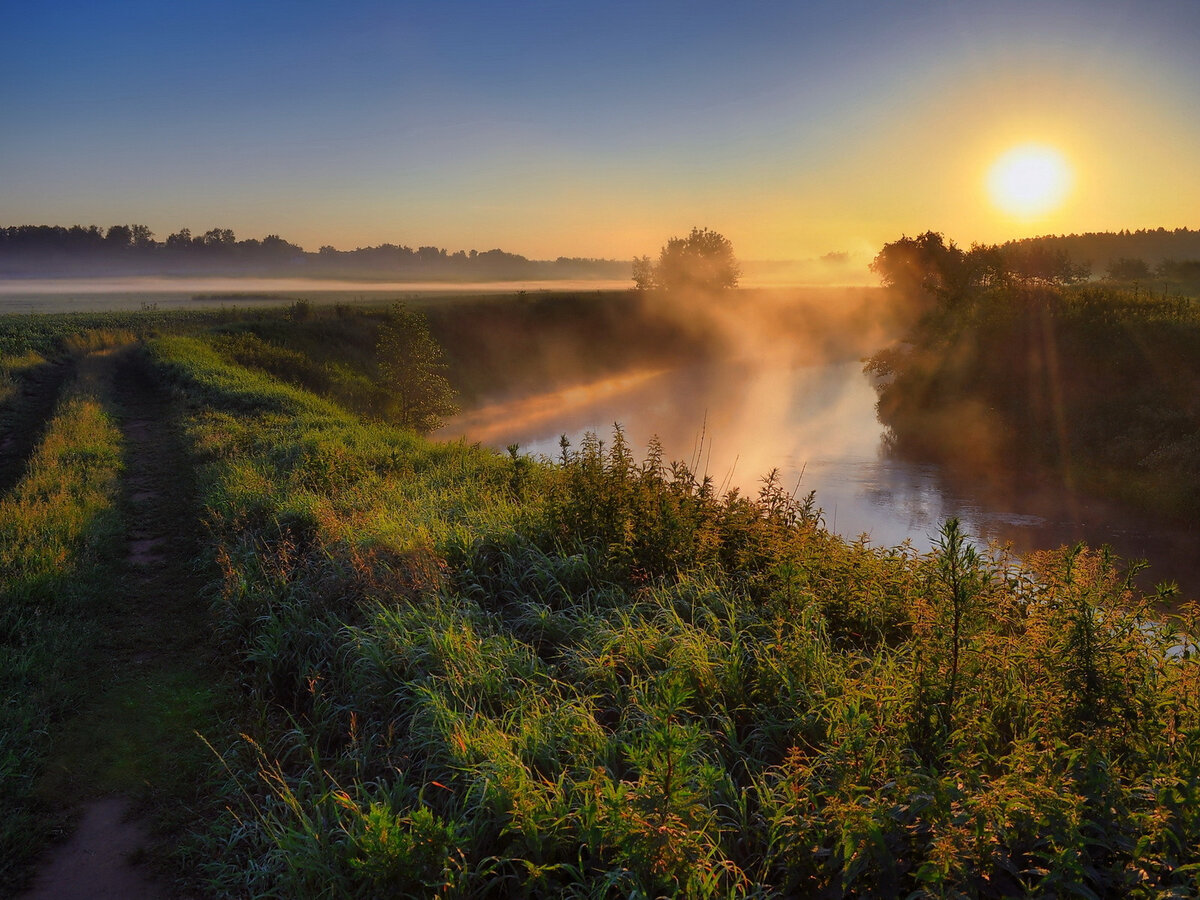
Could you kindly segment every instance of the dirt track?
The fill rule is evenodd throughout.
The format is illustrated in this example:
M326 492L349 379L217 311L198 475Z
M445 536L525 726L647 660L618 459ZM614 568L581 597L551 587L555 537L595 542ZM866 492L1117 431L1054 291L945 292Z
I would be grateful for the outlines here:
M196 741L191 733L169 735L168 747L141 745L162 726L164 686L198 678L197 647L202 646L206 619L203 602L198 599L202 578L194 569L198 526L192 500L191 473L173 425L170 404L151 382L134 349L90 356L80 362L80 375L92 377L101 387L107 407L118 417L124 445L120 506L126 524L123 557L112 560L122 588L105 620L112 624L97 636L96 709L84 710L63 728L65 751L52 763L51 777L59 792L83 800L73 818L77 825L67 841L50 849L38 866L28 898L161 898L182 896L181 891L148 865L147 859L163 859L172 837L154 824L165 803L176 803L173 766L169 744Z

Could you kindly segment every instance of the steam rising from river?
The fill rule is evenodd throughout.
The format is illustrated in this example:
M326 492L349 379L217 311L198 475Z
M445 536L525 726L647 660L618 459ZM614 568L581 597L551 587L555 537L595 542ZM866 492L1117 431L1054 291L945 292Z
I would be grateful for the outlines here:
M754 492L762 476L775 467L788 472L807 490L801 474L812 460L847 457L876 458L882 433L873 413L874 391L862 372L861 358L895 339L903 328L900 312L879 290L859 289L744 291L714 296L645 294L637 312L648 324L666 322L681 340L656 352L648 347L629 367L597 376L568 370L573 349L538 340L533 352L553 361L554 381L517 397L501 389L445 426L439 437L463 437L500 448L517 442L524 452L555 457L563 433L576 444L587 430L607 439L618 422L636 450L657 434L671 458L684 460L723 484ZM603 346L608 336L596 333L594 340Z
M520 345L507 359L525 369L540 364L543 375L535 388L515 391L499 365L494 390L443 429L439 436L479 441L500 449L517 442L524 453L557 457L560 435L566 434L576 446L586 430L609 439L614 422L622 425L635 452L657 433L668 455L712 476L718 488L737 487L744 493L756 493L763 474L778 467L786 489L814 490L828 526L851 539L865 533L875 545L894 545L910 538L918 549L929 549L943 519L958 515L970 533L985 540L1012 541L1018 551L1085 541L1097 546L1108 542L1125 558L1151 557L1157 574L1200 583L1194 560L1194 535L1148 526L1127 514L1049 486L1034 485L1021 473L1007 480L986 436L986 416L961 413L944 425L978 446L967 478L890 454L875 412L876 392L861 359L896 340L910 326L916 311L895 305L880 291L861 289L764 292L744 291L716 298L663 298L652 293L582 339L536 337L506 332L503 339ZM585 356L589 345L597 358L620 357L621 366L572 366L571 361Z

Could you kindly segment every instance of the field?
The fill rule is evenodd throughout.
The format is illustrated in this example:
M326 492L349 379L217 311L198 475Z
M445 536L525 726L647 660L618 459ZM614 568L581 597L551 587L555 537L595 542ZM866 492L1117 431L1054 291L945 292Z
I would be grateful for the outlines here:
M1188 605L1169 616L1132 586L1132 571L1100 548L1060 548L1017 559L972 548L952 519L931 554L845 541L825 530L818 498L791 495L767 472L754 496L726 493L657 446L631 448L620 430L564 447L554 463L426 438L396 417L447 388L469 403L499 364L478 336L532 316L560 332L578 370L599 371L651 346L683 359L704 351L708 337L636 319L623 295L556 304L547 297L458 305L424 320L394 308L290 306L269 310L11 318L0 323L4 433L0 609L0 791L7 813L0 835L0 883L18 887L35 872L39 853L89 799L116 793L132 799L155 835L147 863L172 891L214 897L545 896L607 897L986 896L1181 897L1200 890L1200 610ZM514 365L505 375L515 386L548 373ZM619 335L609 344L587 340L602 327Z

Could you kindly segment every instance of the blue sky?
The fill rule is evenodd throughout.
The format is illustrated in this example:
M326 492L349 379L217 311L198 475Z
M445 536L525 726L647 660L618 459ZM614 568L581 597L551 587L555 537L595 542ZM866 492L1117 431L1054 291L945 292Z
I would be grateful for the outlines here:
M0 224L145 222L161 237L179 228L232 227L243 237L277 232L308 247L431 242L451 249L500 247L532 256L652 254L666 237L700 224L726 232L744 258L800 258L840 249L862 252L901 233L936 228L965 243L1030 233L1127 227L1200 225L1200 133L1191 109L1200 90L1200 2L484 3L301 3L4 3L0 16ZM1040 221L1011 221L989 206L980 186L989 160L1022 139L1059 146L1078 176L1069 202Z

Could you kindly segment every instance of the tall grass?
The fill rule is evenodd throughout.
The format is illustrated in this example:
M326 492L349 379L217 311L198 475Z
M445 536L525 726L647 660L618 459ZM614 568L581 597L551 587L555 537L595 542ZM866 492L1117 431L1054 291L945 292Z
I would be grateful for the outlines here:
M163 339L150 346L155 364L190 410L189 425L221 578L213 593L223 641L246 700L245 741L209 736L226 767L229 814L210 834L208 873L218 894L264 896L612 896L998 895L1173 896L1195 889L1200 855L1200 668L1194 652L1196 618L1165 624L1151 618L1116 563L1083 547L1016 561L970 550L949 522L940 548L928 554L843 541L824 530L813 499L788 496L770 476L756 497L725 495L654 447L638 461L618 430L606 447L593 437L551 466L361 422L330 402L237 365L200 339Z
M0 355L18 355L32 351L48 358L66 352L100 349L125 343L130 334L140 339L158 334L181 331L193 331L240 318L246 314L237 310L195 310L106 312L43 314L0 314Z
M31 350L26 350L22 352L9 355L0 355L0 409L9 406L16 397L20 389L22 378L31 370L44 363L45 359L39 354Z

